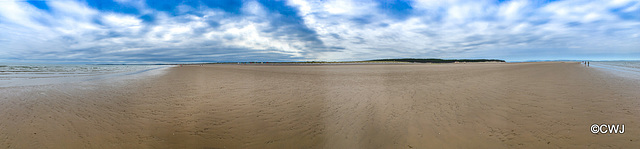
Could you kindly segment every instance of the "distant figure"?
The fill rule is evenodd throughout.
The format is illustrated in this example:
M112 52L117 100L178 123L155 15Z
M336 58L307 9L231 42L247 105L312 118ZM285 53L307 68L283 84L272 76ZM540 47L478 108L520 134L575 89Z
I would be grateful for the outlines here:
M590 67L590 65L588 61L587 62L587 66Z

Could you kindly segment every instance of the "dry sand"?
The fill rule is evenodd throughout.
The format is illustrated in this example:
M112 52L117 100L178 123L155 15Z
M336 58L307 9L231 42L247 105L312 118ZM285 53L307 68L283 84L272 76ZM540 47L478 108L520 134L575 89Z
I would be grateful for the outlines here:
M617 77L576 63L508 63L504 64L444 64L283 66L233 65L214 65L174 67L162 75L136 79L112 80L43 86L0 88L0 148L555 148L559 147L574 148L634 148L640 146L640 87L638 80ZM625 134L591 134L590 127L594 123L625 124Z

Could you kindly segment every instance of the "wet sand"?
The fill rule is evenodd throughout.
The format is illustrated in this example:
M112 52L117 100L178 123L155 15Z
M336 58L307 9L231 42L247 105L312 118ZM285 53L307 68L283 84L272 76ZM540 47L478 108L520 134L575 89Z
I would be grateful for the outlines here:
M172 67L165 74L142 78L40 86L0 88L0 148L559 148L633 148L640 145L640 82L631 78L622 78L576 63L547 63L457 64L351 65L289 66L243 65L213 65ZM593 124L625 124L625 134L592 134L589 127Z

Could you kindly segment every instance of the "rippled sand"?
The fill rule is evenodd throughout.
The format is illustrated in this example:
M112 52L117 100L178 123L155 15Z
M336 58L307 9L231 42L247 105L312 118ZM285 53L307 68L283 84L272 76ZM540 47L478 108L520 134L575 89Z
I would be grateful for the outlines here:
M575 63L505 63L501 64L436 64L363 65L279 66L251 65L215 65L172 67L165 74L142 78L102 80L91 82L25 87L0 88L0 148L555 148L559 147L580 148L632 148L640 146L640 82L631 78L619 78L602 71ZM590 127L593 123L626 124L625 134L591 134Z

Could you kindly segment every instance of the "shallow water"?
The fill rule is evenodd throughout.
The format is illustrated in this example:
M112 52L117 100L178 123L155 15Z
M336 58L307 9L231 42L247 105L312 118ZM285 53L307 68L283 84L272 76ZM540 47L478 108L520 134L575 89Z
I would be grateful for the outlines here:
M77 64L36 64L14 63L0 63L0 87L24 86L53 84L74 82L94 80L118 76L128 75L132 75L157 69L170 67L166 65L99 65Z
M594 62L590 62L590 66L592 67L599 68L603 68L600 70L602 70L613 73L613 74L625 77L640 79L640 61L592 61Z

